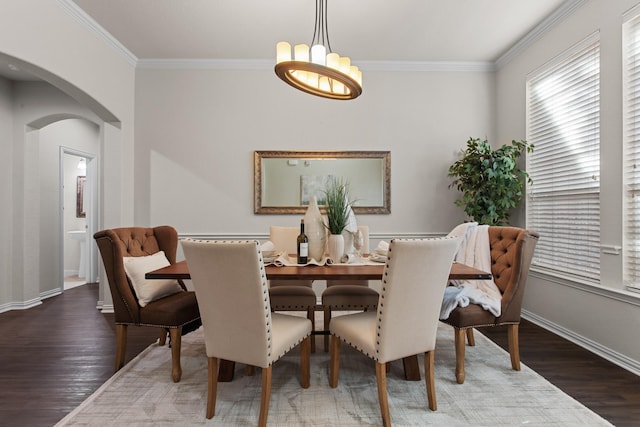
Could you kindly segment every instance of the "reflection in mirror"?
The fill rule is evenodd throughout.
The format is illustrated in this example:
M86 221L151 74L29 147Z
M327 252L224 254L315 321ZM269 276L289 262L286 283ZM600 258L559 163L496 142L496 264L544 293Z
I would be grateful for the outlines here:
M321 210L327 181L333 178L341 178L348 181L351 197L354 201L353 207L355 214L390 214L390 151L256 151L254 157L254 212L261 214L297 214L305 212L311 196L315 195Z

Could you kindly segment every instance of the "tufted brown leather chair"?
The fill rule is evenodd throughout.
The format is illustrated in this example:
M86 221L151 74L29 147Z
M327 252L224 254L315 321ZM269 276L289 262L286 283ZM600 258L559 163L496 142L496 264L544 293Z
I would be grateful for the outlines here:
M451 313L448 319L442 321L454 327L456 354L456 379L459 384L464 383L465 377L464 363L465 353L465 332L470 346L474 346L473 327L481 327L507 325L508 339L512 368L520 371L520 363L518 333L522 302L527 278L533 254L538 238L538 233L524 229L506 226L489 226L490 251L492 266L491 271L494 281L502 293L501 316L497 318L479 305L471 304L464 308L456 307Z
M141 307L124 269L123 257L147 256L163 250L170 264L175 264L178 239L178 235L175 229L169 226L161 226L153 228L145 228L137 227L103 230L93 234L100 251L107 276L114 306L116 329L116 347L115 370L117 371L124 365L127 337L127 329L128 325L141 326L150 326L162 328L158 345L164 346L169 332L172 355L172 377L174 382L179 382L182 372L180 362L181 337L185 328L193 330L200 326L200 316L194 291L187 291L183 282L178 282L185 291L161 298Z

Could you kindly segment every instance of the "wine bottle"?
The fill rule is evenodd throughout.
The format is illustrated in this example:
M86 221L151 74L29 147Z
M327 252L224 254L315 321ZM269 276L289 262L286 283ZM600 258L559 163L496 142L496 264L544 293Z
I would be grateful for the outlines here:
M304 220L302 218L300 228L300 233L297 238L297 264L307 264L308 260L308 238L305 233L304 226Z

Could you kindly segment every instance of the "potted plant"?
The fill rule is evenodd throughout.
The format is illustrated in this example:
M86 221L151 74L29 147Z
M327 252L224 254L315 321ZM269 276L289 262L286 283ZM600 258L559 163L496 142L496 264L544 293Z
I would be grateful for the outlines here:
M344 240L342 233L348 223L350 208L348 182L342 179L334 178L329 183L325 191L325 197L327 220L326 226L330 233L327 244L328 246L329 257L335 262L339 262L342 257L344 250Z
M524 195L525 184L532 181L527 172L518 167L517 160L525 151L529 153L533 151L534 146L523 140L519 141L513 140L510 145L505 144L493 151L487 140L482 140L478 138L470 138L467 142L467 147L462 158L449 167L448 176L455 178L448 188L454 187L462 193L462 197L456 200L456 205L463 206L465 213L475 221L481 224L496 225L504 225L508 223L509 217L509 210L518 207Z

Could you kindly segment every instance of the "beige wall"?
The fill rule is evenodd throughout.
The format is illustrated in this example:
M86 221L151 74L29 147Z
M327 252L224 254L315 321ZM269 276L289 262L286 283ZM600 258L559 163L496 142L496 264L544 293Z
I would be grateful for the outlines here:
M3 167L0 168L0 199L5 201L4 206L0 210L0 303L5 302L10 300L12 291L10 284L12 279L12 254L10 238L13 221L12 210L7 205L12 206L11 202L6 202L12 200L12 168L6 164L10 162L5 161ZM13 150L12 144L8 143L13 139L13 130L11 92L11 84L6 80L0 78L0 150L2 150L3 158L11 159Z
M620 176L621 155L620 34L621 14L637 0L591 0L495 73L448 71L439 72L369 71L364 67L364 95L353 102L334 102L296 92L277 79L271 69L240 70L216 69L135 70L135 62L126 52L97 36L60 2L37 0L15 1L0 14L0 53L15 58L17 63L53 84L101 120L100 175L100 226L173 224L183 234L266 236L269 225L298 224L298 216L258 216L253 214L252 152L258 149L335 149L392 150L392 214L361 217L376 236L443 234L465 218L453 204L456 195L448 188L447 169L470 136L487 137L496 144L525 137L525 76L593 31L600 29L602 41L602 140L607 148L602 150L602 243L620 244L621 181ZM20 308L37 303L41 295L39 279L39 222L38 175L27 159L37 154L37 133L26 132L25 126L45 126L41 119L59 106L38 102L27 113L15 101L12 85L0 79L0 113L9 113L9 119L0 114L0 147L10 160L1 173L0 193L8 203L0 213L0 309L13 304ZM532 275L524 303L529 317L616 361L632 367L640 366L640 347L634 346L626 331L640 327L639 300L618 293L585 288L578 284ZM603 255L603 283L613 288L621 284L621 257ZM100 299L110 300L102 288Z
M58 1L22 0L2 9L0 16L0 55L11 58L13 63L50 83L75 100L76 105L90 111L101 130L101 146L100 159L101 183L100 224L110 226L133 222L133 189L130 184L133 180L133 115L135 74L133 61L122 50L93 33L68 6ZM38 304L47 292L41 291L39 270L40 226L39 178L37 164L31 160L38 158L39 136L37 129L65 117L68 112L59 110L59 105L45 97L27 108L15 101L14 85L5 81L0 84L0 93L4 98L0 103L0 110L9 112L10 128L1 129L0 147L8 160L3 171L8 179L1 184L1 194L7 194L7 202L0 212L0 264L8 266L0 271L0 310L29 307ZM100 300L110 302L110 296L101 289Z
M366 215L361 220L370 226L372 233L445 233L465 218L454 202L456 193L448 188L447 167L454 162L469 136L493 136L493 74L481 72L366 72L364 94L354 101L342 102L314 97L295 90L281 82L271 68L263 70L138 70L136 89L136 221L140 223L172 224L185 233L234 233L267 234L269 225L297 225L300 217L288 215L253 215L253 150L391 150L391 215Z
M497 72L497 135L504 139L525 135L526 128L526 76L594 32L599 30L601 43L601 120L601 245L622 246L622 55L621 41L623 13L635 5L638 0L592 0L587 2L569 17L516 57ZM530 277L524 303L529 318L621 364L625 364L640 373L640 346L628 339L628 331L640 330L640 298L623 290L622 273L622 255L612 255L603 253L601 257L601 283L605 289L595 288L566 279L548 277L534 271Z

